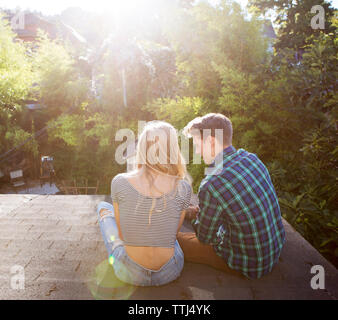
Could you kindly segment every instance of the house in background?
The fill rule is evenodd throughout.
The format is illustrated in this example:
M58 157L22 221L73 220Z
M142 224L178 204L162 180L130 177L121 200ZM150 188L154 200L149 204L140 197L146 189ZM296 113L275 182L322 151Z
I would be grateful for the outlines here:
M17 13L9 10L5 10L4 13L4 18L10 21L14 20L11 24L13 31L17 34L17 38L23 41L28 42L32 42L36 41L38 29L40 29L46 32L50 38L55 39L57 35L57 29L55 25L37 13L24 11L20 19L18 17Z
M70 41L76 48L81 48L86 45L86 40L78 32L68 25L63 22L59 19L54 17L46 17L39 13L35 12L24 11L22 17L21 23L16 21L17 14L13 11L8 10L4 10L2 13L4 14L4 18L11 22L13 18L14 19L12 24L11 24L13 31L17 34L17 38L25 42L33 42L37 41L38 33L39 28L48 34L49 38L54 39L59 38L65 41Z

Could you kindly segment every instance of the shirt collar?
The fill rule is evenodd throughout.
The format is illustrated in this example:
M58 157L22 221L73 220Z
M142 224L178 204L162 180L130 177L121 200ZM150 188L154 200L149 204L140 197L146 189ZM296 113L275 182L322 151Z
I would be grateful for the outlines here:
M222 151L223 153L223 158L232 154L235 152L236 152L236 148L231 145L229 146Z
M236 148L235 148L231 145L224 149L219 153L218 153L213 161L208 167L211 168L215 166L215 163L223 163L224 159L229 156L235 152L236 152Z

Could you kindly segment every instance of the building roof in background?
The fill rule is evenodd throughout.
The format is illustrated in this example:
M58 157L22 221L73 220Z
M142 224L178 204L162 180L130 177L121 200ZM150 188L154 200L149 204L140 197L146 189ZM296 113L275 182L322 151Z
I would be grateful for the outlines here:
M24 41L34 41L37 36L37 29L41 29L47 33L51 38L56 38L57 30L55 24L54 24L43 17L38 13L24 11L22 17L23 29L19 22L11 24L13 27L13 31L17 34L18 38ZM8 10L4 12L6 13L5 17L10 21L17 16L15 12Z
M20 28L19 23L14 25L13 31L17 34L18 38L24 41L36 41L38 29L40 29L47 33L50 38L53 39L57 38L59 36L64 39L69 39L73 44L80 45L86 44L85 38L81 36L78 32L68 25L67 25L60 20L56 18L48 18L44 17L40 14L35 12L29 12L25 11L24 14L24 28ZM6 17L9 21L16 15L13 11L5 10Z

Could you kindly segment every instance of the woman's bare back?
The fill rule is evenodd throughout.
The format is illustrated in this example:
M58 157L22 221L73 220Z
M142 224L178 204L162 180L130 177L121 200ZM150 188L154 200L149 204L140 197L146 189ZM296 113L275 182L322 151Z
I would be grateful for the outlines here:
M125 177L127 180L134 189L144 196L157 198L163 196L163 194L170 194L176 186L176 178L164 175L153 175L152 185L147 176L142 172L138 172L136 171ZM125 249L129 257L134 261L144 267L153 270L159 270L164 264L170 260L174 253L174 248L156 247L146 247L125 245ZM181 217L177 232L179 231L184 219L184 212ZM123 241L123 235L121 232L121 237ZM117 214L119 217L119 212ZM118 226L120 229L119 223Z

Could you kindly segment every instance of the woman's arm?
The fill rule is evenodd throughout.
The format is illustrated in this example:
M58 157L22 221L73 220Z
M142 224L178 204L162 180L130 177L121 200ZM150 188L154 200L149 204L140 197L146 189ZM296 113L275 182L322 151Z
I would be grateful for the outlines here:
M178 226L177 235L180 230L182 225L185 218L186 211L184 209L181 214L181 215Z
M115 218L116 219L116 223L118 228L119 237L123 242L123 238L120 226L120 219L118 203L117 202L113 202Z

